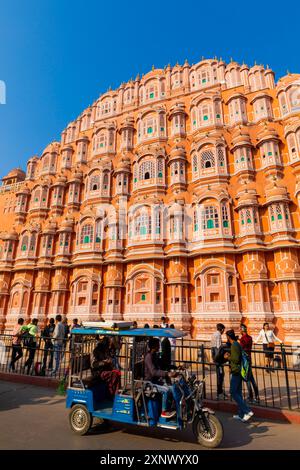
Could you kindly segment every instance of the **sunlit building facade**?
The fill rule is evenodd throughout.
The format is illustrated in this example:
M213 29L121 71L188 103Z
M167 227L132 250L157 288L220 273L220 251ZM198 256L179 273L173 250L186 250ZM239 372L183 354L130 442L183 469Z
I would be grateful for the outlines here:
M140 325L158 323L162 315L167 315L171 323L186 330L195 338L208 339L219 321L236 329L242 320L249 325L250 332L255 334L265 320L273 324L278 335L287 342L300 341L300 272L299 259L300 237L300 75L288 74L276 83L271 69L256 65L252 67L211 59L192 65L186 63L152 71L102 95L61 133L61 142L51 142L40 155L28 159L26 173L17 168L4 177L0 192L0 328L10 330L17 318L39 318L40 324L59 313L82 320L111 319L136 320Z

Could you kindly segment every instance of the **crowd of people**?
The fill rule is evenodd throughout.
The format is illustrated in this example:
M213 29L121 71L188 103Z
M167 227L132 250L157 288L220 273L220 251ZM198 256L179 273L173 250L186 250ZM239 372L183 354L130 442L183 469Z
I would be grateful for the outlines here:
M222 323L218 323L211 339L211 351L212 359L216 366L217 384L217 398L227 399L224 388L224 364L229 362L230 370L230 394L233 399L238 404L238 414L233 418L246 422L254 415L247 403L260 403L259 390L251 366L251 356L253 344L253 339L248 333L247 327L244 323L240 325L240 337L236 335L233 329L226 331L226 343L223 345L222 338L226 328ZM273 363L274 356L275 342L283 343L269 327L269 323L265 322L258 336L254 342L257 343L262 343L266 362L266 373L274 372ZM242 388L243 377L241 373L243 358L243 354L246 354L247 366L247 373L246 382L248 393L247 401L243 399Z
M233 417L246 422L252 417L253 413L249 407L250 403L260 403L259 390L251 367L253 343L262 343L264 352L266 373L274 372L273 366L275 342L283 343L274 333L266 321L255 341L249 336L246 324L240 324L240 336L236 335L233 329L226 330L225 326L221 323L216 324L216 329L211 338L211 356L216 368L217 388L217 399L228 399L224 387L225 370L224 365L228 363L230 372L230 395L236 402L238 406L238 414ZM25 348L27 356L22 368L28 375L32 370L37 350L40 346L40 341L44 341L40 375L50 374L54 376L58 373L62 359L65 353L67 341L73 329L80 326L77 318L69 325L68 320L57 314L55 318L50 318L45 328L39 334L38 321L35 317L29 324L25 325L24 319L19 318L12 334L12 353L9 367L11 371L15 371L16 363L23 357ZM163 398L162 416L168 417L171 412L167 410L167 398L171 391L168 381L177 373L170 370L176 359L176 338L164 337L150 337L149 341L145 336L137 336L135 343L135 362L132 369L135 377L154 383L162 394ZM119 357L122 345L120 336L103 336L93 351L92 370L93 378L98 378L107 383L110 395L114 395L119 388L121 366L119 362ZM242 382L243 378L241 372L243 359L246 355L248 363L248 368L246 381L248 396L245 401L242 392ZM152 328L175 328L174 324L170 324L168 317L161 317L161 324L154 324ZM137 322L133 322L133 328L138 328ZM146 329L151 327L146 323L142 328ZM226 342L222 341L225 332Z
M67 318L63 319L61 315L56 315L55 319L50 318L46 327L39 333L38 323L38 319L34 318L26 325L23 318L19 318L17 323L14 328L12 334L12 354L9 366L9 370L13 372L16 370L16 363L23 357L25 348L27 356L22 368L25 373L30 374L34 366L36 352L40 346L41 340L44 340L43 357L41 366L40 375L45 375L46 371L52 375L56 375L59 370L61 361L64 355L67 341L73 328L79 327L78 319L74 319L72 325L69 325Z

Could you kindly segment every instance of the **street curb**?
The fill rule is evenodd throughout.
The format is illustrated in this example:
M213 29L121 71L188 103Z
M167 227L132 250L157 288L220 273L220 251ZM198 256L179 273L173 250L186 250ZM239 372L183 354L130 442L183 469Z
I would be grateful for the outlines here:
M283 410L271 408L255 406L251 406L252 411L254 412L254 416L259 418L275 420L287 423L300 424L300 412L297 411ZM60 380L46 377L31 376L0 372L0 380L37 386L57 389ZM221 411L233 413L236 413L237 408L235 404L230 402L222 401L204 400L204 404L216 411Z
M254 412L254 416L259 418L268 419L285 422L285 423L300 424L300 414L298 411L294 411L278 409L256 406L251 406L251 410ZM218 402L211 400L204 400L204 403L209 407L216 411L223 411L233 413L237 413L237 407L234 403L223 401Z
M59 380L47 377L42 377L26 375L16 374L10 373L0 372L0 380L8 381L10 382L19 383L38 386L49 388L57 388L59 384Z

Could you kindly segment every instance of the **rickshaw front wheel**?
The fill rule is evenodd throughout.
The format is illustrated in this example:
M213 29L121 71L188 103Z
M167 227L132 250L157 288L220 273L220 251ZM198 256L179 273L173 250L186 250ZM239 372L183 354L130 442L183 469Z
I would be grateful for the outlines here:
M84 435L88 432L91 427L93 418L91 414L84 405L76 404L71 409L69 416L69 420L70 426L74 433L80 435Z
M221 423L217 417L213 414L205 413L202 416L196 415L193 424L193 431L196 438L199 444L205 447L212 448L216 448L221 444L223 437L223 427Z

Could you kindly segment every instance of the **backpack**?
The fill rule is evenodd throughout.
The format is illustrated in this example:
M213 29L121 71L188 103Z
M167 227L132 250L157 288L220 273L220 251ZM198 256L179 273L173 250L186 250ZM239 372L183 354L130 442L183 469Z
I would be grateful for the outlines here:
M23 346L26 348L31 348L33 344L34 340L33 336L30 334L28 330L22 335Z
M243 380L247 382L249 380L251 369L250 363L250 359L247 353L241 348L241 375Z

